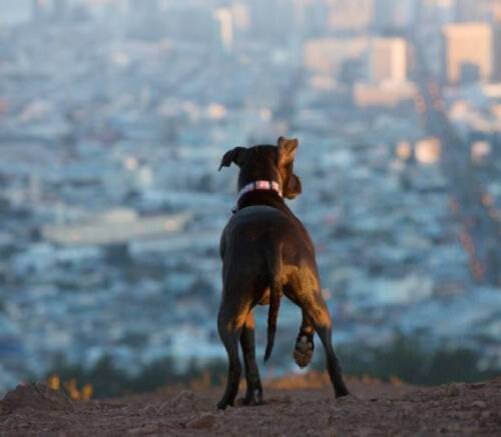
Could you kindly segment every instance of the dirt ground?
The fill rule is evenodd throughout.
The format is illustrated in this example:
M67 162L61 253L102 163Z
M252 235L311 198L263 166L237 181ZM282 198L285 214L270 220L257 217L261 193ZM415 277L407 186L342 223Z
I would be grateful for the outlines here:
M416 435L425 436L442 434L471 436L484 435L501 435L501 377L486 382L471 384L457 383L427 388L407 386L396 381L392 384L369 380L347 380L353 395L336 401L324 375L311 376L292 376L269 382L265 389L265 405L254 407L237 406L222 412L214 408L222 389L182 390L108 400L72 401L61 392L52 390L41 384L21 386L8 393L0 403L0 436L17 436L41 435L48 436L143 436L167 435L192 436L375 436L390 435L395 436Z

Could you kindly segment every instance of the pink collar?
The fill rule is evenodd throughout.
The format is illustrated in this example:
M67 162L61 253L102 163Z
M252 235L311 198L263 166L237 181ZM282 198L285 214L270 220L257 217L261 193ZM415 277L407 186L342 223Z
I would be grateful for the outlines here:
M281 197L283 197L280 187L278 183L274 181L262 180L257 180L246 185L239 191L237 199L237 205L243 196L248 193L254 191L273 191L277 193Z

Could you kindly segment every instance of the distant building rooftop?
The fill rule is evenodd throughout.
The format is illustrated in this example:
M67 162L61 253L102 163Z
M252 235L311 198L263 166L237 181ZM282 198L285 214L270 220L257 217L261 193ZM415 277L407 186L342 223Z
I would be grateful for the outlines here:
M43 238L52 243L65 246L86 245L105 245L125 243L134 240L141 240L154 238L181 230L191 217L191 214L185 213L170 215L160 215L152 217L140 217L126 210L111 212L91 222L68 225L45 226L42 231Z

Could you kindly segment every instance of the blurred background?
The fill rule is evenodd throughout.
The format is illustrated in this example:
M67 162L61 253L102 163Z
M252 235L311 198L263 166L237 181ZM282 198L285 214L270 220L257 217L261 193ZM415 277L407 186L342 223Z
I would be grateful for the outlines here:
M275 143L279 135L300 138L296 172L302 178L304 194L289 204L310 230L317 248L323 291L335 322L333 339L348 374L400 379L421 384L477 379L501 372L501 1L489 0L0 0L0 392L24 381L56 374L94 385L97 396L153 389L160 384L188 379L209 369L225 370L225 352L218 339L215 323L221 287L218 241L236 198L236 167L216 172L223 153L231 147ZM283 302L272 364L261 366L265 377L296 371L291 356L300 321L298 308ZM267 308L257 309L258 355L264 352ZM318 346L316 367L323 367L323 351Z

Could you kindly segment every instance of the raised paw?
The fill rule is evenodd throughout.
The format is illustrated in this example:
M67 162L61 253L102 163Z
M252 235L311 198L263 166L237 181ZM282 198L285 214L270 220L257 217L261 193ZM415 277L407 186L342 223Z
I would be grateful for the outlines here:
M296 363L300 368L304 368L310 363L313 356L314 346L313 340L313 336L309 336L304 334L299 336L293 353L293 357Z

